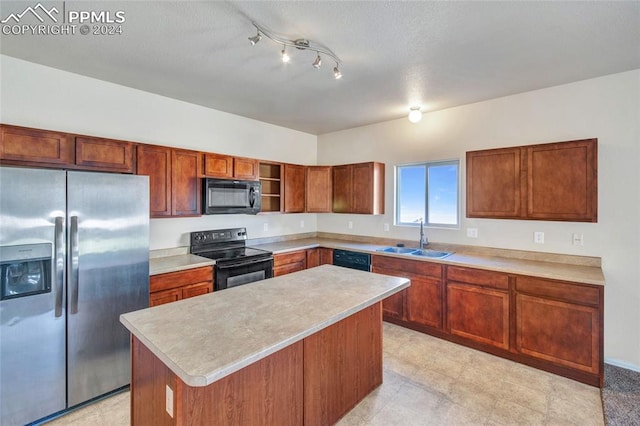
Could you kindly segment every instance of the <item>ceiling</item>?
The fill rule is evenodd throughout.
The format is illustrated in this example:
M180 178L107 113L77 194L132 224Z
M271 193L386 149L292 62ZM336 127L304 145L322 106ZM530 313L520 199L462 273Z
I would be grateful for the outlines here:
M320 134L406 116L411 105L419 105L427 112L633 69L640 68L640 1L562 1L536 2L328 1L257 2L131 1L41 1L47 7L55 5L66 11L125 11L122 35L1 35L0 52L10 56L309 133ZM290 49L291 63L280 62L281 46L265 38L253 47L246 38L256 34L252 21L290 39L305 38L327 46L341 58L343 78L335 81L332 70L334 65L327 57L318 71L311 66L316 52ZM0 2L0 19L36 5L38 0L14 2Z

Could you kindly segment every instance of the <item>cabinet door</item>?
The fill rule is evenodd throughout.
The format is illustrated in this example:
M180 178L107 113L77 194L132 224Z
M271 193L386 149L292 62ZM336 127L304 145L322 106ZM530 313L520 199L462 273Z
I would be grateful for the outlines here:
M470 340L504 349L509 349L509 292L489 288L454 282L447 282L447 331L452 334L466 338Z
M204 156L204 175L208 177L221 178L233 178L233 157L229 156L211 153L206 153Z
M320 265L329 264L333 264L333 249L321 247L319 250L320 255L319 256Z
M353 210L353 169L352 165L342 165L340 166L332 166L332 173L333 178L332 189L332 209L334 213L351 213Z
M274 255L274 276L279 276L299 271L306 269L306 250L302 250L293 252Z
M171 205L172 183L171 178L171 149L163 147L148 145L139 145L137 148L137 175L149 175L150 197L150 215L152 218L157 217L166 217L171 216L172 212Z
M209 293L213 291L213 286L212 282L203 282L201 283L193 284L182 288L182 298L184 299L201 295Z
M600 342L602 337L600 333L600 314L597 307L585 306L521 294L516 294L516 350L520 353L560 365L595 374L600 373Z
M173 150L171 160L172 166L171 211L173 216L199 216L201 213L201 191L200 166L202 162L201 154L195 151L177 150Z
M597 222L597 143L595 139L576 141L527 147L527 183L528 193L527 216L534 219Z
M132 173L134 166L134 144L130 142L90 137L78 136L75 138L76 158L76 165L105 171L112 171L124 173Z
M305 193L306 199L306 211L312 213L330 213L332 210L332 174L330 166L308 166L306 169L306 189Z
M405 300L408 289L405 289L388 297L382 301L383 314L384 318L388 318L400 320L404 320L405 306ZM408 278L408 276L396 270L390 270L377 267L374 265L371 272L389 275Z
M74 140L72 136L64 133L19 127L2 125L0 129L0 159L18 162L25 162L46 163L54 165L69 165L74 164L75 160Z
M172 289L156 292L150 293L150 307L156 306L168 303L174 302L182 298L182 293L180 289Z
M320 249L318 248L314 248L312 249L307 249L306 252L306 267L307 269L315 267L320 265Z
M362 214L384 214L384 164L378 163L362 163L353 165L353 205L352 212Z
M497 149L471 152L467 152L466 158L467 164L467 217L517 218L522 216L522 193L525 182L521 173L521 151L519 147L513 148Z
M305 208L305 167L303 166L290 164L284 164L284 213L297 213L304 212Z
M259 161L255 159L236 157L235 156L234 160L234 177L238 179L251 180L258 180L259 176Z
M434 278L411 276L411 286L407 289L406 302L407 313L406 317L409 322L434 328L442 329L442 280Z

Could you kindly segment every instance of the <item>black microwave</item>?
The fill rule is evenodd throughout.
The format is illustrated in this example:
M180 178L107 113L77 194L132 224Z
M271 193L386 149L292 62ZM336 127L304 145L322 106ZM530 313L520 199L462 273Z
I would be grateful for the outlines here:
M255 181L205 178L203 188L203 214L256 214L260 212L261 208L261 182Z

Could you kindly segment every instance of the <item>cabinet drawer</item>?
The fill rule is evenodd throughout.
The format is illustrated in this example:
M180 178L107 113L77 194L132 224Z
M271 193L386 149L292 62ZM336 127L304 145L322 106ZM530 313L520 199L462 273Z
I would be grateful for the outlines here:
M447 266L447 281L454 281L501 289L508 290L508 275L501 273L481 270L468 268L464 268L452 266Z
M413 273L421 275L431 276L437 278L441 278L442 269L442 265L419 260L413 260L399 259L394 257L382 256L374 256L372 258L372 265L379 268L394 270L404 273Z
M286 253L274 255L274 267L282 266L288 264L298 263L301 262L306 264L306 251L295 251L297 252Z
M516 290L517 292L551 298L568 302L594 306L598 306L600 302L600 289L596 287L586 285L574 284L564 282L542 279L531 277L518 276L516 279Z
M150 292L155 292L168 289L186 286L187 285L205 282L213 282L213 268L209 266L207 267L196 268L188 270L155 275L150 277Z
M112 171L128 173L133 173L134 155L134 144L130 142L105 139L98 138L82 137L79 136L75 138L76 146L76 165L108 171Z
M305 264L302 262L296 262L294 263L290 263L274 267L273 272L274 277L276 277L296 272L301 271L305 269Z
M213 291L213 285L211 281L194 284L187 286L182 289L182 298L184 299L201 295L209 293Z
M181 299L181 295L182 293L180 289L171 289L169 290L160 291L156 292L152 292L150 295L150 307L152 307L168 303L174 302Z

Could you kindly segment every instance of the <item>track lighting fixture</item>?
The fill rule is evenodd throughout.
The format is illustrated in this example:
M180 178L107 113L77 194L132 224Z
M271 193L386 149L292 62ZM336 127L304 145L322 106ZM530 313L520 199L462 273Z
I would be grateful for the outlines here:
M414 124L420 122L422 118L422 113L419 106L414 106L410 108L410 112L408 116L409 121Z
M260 41L262 37L259 31L258 31L256 35L257 36L249 37L248 38L249 42L250 40L251 45L255 45L256 44Z
M317 53L317 56L315 60L312 64L313 67L317 69L319 69L321 66L321 58L319 53Z
M335 79L340 79L342 74L339 68L342 64L341 60L330 49L325 46L306 39L300 39L292 40L276 34L252 21L252 25L256 28L257 32L256 36L248 37L251 45L255 45L265 36L278 44L282 44L283 48L281 52L281 59L284 64L290 62L290 57L286 50L286 46L293 47L299 50L310 50L316 52L316 57L312 64L313 68L320 69L322 61L321 54L329 57L335 61L336 65L333 70Z

